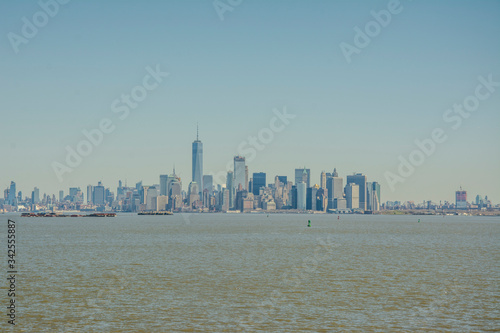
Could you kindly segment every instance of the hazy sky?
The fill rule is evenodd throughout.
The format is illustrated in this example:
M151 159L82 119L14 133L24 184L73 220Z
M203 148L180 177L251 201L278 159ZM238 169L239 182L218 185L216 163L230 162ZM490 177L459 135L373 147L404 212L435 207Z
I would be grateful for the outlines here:
M200 137L204 145L204 173L225 172L227 164L250 136L267 135L276 108L295 115L283 129L280 122L272 123L279 129L248 164L250 172L267 172L269 183L277 175L286 175L292 180L295 167L305 166L311 169L312 183L318 183L321 170L331 172L335 166L342 177L360 171L382 185L382 200L454 200L454 191L461 186L468 191L470 201L476 194L487 195L496 203L500 203L500 86L480 87L479 75L500 83L500 1L401 1L399 6L391 7L391 1L245 0L219 16L211 0L173 1L118 1L74 0L59 7L53 17L43 14L37 1L0 1L0 130L2 134L0 180L2 191L13 179L24 195L29 195L34 186L50 194L74 186L85 187L101 180L115 191L119 178L132 185L141 180L146 184L159 183L159 174L170 173L174 163L186 189L191 177L191 143L196 137L196 122L200 127ZM114 127L81 163L59 181L53 169L52 162L65 163L67 145L74 149L85 137L81 131L98 128L101 119L109 118ZM417 147L414 141L428 139L435 128L442 129L447 138L408 175L391 190L386 177L386 171L398 176L399 155L407 160ZM123 111L116 113L122 95L131 93L156 66L169 74L125 117ZM477 88L483 97L468 118L445 113L456 104L474 101ZM376 22L370 11L387 10L389 6L394 12L382 25ZM355 39L355 27L372 29L370 40ZM347 62L340 44L355 47L359 46ZM24 26L36 19L39 25L37 33ZM423 157L415 152L413 158Z

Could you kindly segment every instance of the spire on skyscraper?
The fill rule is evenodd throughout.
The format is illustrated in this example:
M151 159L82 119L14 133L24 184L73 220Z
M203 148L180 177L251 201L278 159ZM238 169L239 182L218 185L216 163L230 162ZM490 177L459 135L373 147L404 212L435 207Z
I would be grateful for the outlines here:
M197 139L195 140L199 141L199 127L197 122Z

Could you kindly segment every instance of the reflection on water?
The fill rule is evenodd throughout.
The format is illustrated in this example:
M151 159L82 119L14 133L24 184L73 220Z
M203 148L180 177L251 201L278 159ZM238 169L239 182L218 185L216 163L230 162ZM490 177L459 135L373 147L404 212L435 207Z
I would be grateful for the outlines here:
M247 331L275 332L312 331L318 332L351 331L385 332L390 331L499 331L500 273L500 222L498 218L476 217L426 217L404 216L351 216L315 215L193 214L187 216L141 216L124 214L114 218L17 218L19 276L18 321L15 331L34 332L224 332ZM307 227L307 219L312 219L312 227Z

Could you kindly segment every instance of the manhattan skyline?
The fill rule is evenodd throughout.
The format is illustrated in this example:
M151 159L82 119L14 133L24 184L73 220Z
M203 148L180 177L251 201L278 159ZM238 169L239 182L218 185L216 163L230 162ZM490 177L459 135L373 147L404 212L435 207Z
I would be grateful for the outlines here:
M4 143L1 148L0 186L6 189L13 179L26 195L36 186L42 192L51 193L101 182L113 187L120 179L129 183L157 184L159 175L170 173L174 164L186 190L192 175L191 149L197 122L204 147L202 176L226 171L226 165L243 149L256 151L246 155L249 173L264 171L269 176L284 175L293 180L295 168L306 165L311 171L311 184L319 184L321 171L339 170L341 178L358 171L381 183L384 200L454 202L454 194L461 186L471 194L487 195L495 203L500 202L499 151L500 90L495 85L490 97L481 101L476 111L461 117L460 123L445 120L445 113L472 96L482 79L500 83L500 47L494 38L500 34L500 3L492 1L399 2L402 10L347 63L340 45L344 42L355 46L356 26L363 28L375 18L371 13L388 9L388 1L360 2L293 1L285 2L244 1L221 20L211 1L131 3L70 2L59 7L58 13L25 44L20 44L16 54L8 37L9 32L22 35L23 17L30 19L42 8L34 2L5 2L0 5L0 65L3 96L0 115ZM115 127L60 183L52 167L53 161L64 163L67 145L74 148L86 137L81 132L98 128L101 119L111 119ZM391 192L385 176L387 171L396 174L401 156L406 159L418 148L414 141L430 139L435 128L442 128L447 138ZM150 80L146 98L125 113L123 95L130 95L157 66L167 74L158 81ZM295 117L268 136L272 119L285 109Z

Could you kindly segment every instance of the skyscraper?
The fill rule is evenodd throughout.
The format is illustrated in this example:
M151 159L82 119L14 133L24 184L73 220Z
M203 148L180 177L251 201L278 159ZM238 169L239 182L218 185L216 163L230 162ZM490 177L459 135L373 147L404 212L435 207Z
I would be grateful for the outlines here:
M17 205L16 192L16 183L13 181L11 181L10 188L8 194L8 203L13 206L15 206Z
M212 195L213 191L213 176L211 175L204 175L203 178L203 191L206 190L208 190L209 195Z
M339 177L335 168L334 172L327 177L326 186L328 197L328 209L336 209L335 203L335 199L342 199L344 195L343 178Z
M32 204L38 204L40 201L39 194L39 190L36 186L32 192Z
M227 172L226 187L229 191L229 201L228 208L231 209L234 207L234 196L235 192L234 183L234 173L233 171L229 171Z
M279 182L283 184L285 186L287 186L288 181L287 180L287 176L275 176L278 177Z
M456 209L466 209L467 207L467 192L462 190L462 188L461 187L459 191L456 191Z
M326 174L323 170L320 175L320 188L325 189L326 189L326 183L327 179Z
M93 197L93 204L96 205L104 205L105 203L105 189L101 182L99 182L97 186L94 187L93 192L92 199Z
M347 208L354 209L356 209L361 208L359 199L360 199L359 191L360 187L358 184L352 183L348 183L346 186L346 190Z
M300 182L296 184L297 192L297 209L300 210L306 210L306 183L304 182Z
M347 184L354 183L358 185L359 187L359 208L362 210L366 210L367 206L367 201L366 203L367 195L367 177L364 175L360 173L356 173L356 174L347 176Z
M246 180L245 178L246 173L245 162L245 157L238 156L234 156L234 182L233 187L237 190L241 184L243 190L246 190L247 185L245 184Z
M168 175L160 175L160 195L164 196L168 195L167 186L168 181L169 177Z
M306 182L306 187L309 188L310 186L310 169L307 169L304 167L305 168L295 169L295 184L296 186L299 182L304 181L304 178L306 178L305 184Z
M258 172L260 173L253 173L253 191L252 191L254 195L259 195L259 191L261 187L266 187L266 173L262 172Z
M87 188L87 204L92 204L93 202L93 193L94 189L92 185L88 185Z
M380 210L380 184L376 182L368 182L367 185L367 210L376 211Z
M200 198L201 196L201 192L203 189L203 178L202 180L203 172L203 143L199 140L198 131L197 127L197 136L196 140L192 144L192 182L197 182Z

